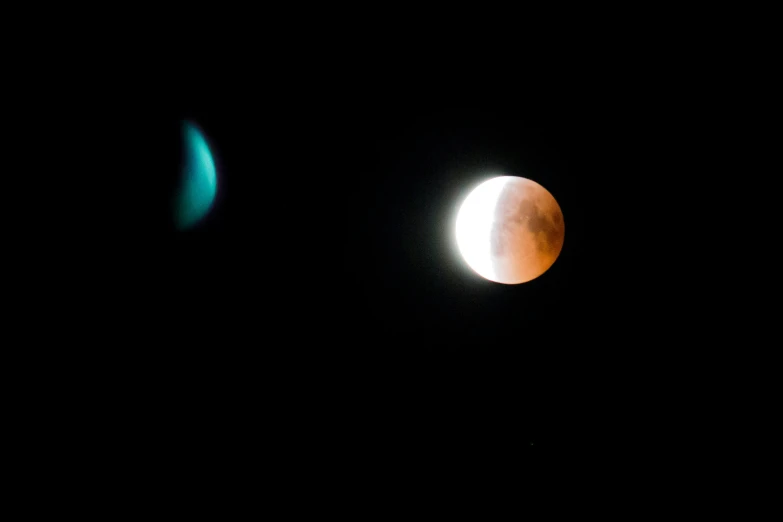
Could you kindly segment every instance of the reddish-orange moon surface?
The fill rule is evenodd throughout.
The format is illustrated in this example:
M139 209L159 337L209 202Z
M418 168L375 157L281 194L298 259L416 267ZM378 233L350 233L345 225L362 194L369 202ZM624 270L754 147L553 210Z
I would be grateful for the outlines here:
M539 184L529 179L511 176L501 176L487 181L475 188L463 203L458 215L456 231L459 250L470 267L481 276L493 281L506 284L517 284L527 282L540 276L551 267L560 254L564 241L564 218L558 203L549 191Z

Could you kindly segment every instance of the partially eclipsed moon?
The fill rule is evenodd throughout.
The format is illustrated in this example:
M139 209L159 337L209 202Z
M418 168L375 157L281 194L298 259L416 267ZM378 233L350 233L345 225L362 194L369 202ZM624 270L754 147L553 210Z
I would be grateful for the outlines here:
M564 242L564 222L562 212L556 200L544 187L529 179L511 176L501 176L486 181L473 190L461 205L456 222L456 237L459 250L466 262L476 273L489 280L505 284L518 284L537 278L549 269L558 257Z
M181 182L176 198L175 209L175 222L180 229L189 228L198 222L207 214L213 203L217 188L217 175L214 161L208 145L202 133L192 124L185 122L183 126L183 137L184 159Z

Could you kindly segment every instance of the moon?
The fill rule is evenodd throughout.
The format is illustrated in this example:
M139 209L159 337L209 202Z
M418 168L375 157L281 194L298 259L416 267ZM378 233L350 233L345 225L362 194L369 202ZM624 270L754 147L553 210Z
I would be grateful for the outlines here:
M529 179L513 176L499 176L483 182L470 193L461 205L456 219L456 241L461 255L472 270L488 280L504 284L517 284L530 281L540 276L550 268L559 256L564 242L564 219L561 209L552 194L539 184Z
M183 229L192 227L208 213L214 201L217 188L217 176L215 164L207 142L201 131L193 123L183 122L182 133L184 149L184 160L182 168L180 186L175 199L174 216L177 227Z

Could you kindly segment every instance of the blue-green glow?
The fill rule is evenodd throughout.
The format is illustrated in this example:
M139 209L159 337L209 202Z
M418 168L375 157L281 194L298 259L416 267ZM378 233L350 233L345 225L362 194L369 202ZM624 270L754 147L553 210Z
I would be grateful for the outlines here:
M181 182L175 205L175 221L179 229L183 229L191 227L201 220L209 211L214 201L217 188L217 175L214 161L208 145L202 133L192 124L187 122L183 123L184 157Z

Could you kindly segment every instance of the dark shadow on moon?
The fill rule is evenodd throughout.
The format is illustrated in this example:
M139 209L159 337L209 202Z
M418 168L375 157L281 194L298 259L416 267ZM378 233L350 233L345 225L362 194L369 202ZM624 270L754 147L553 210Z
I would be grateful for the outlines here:
M492 230L491 241L492 254L499 257L504 255L506 247L509 243L509 236L518 232L520 226L526 226L528 230L538 238L543 237L538 233L543 233L544 240L536 241L537 247L540 253L556 255L562 247L563 237L563 217L560 211L548 213L543 211L538 203L534 199L526 198L519 201L519 187L515 187L511 190L504 190L497 203L495 223Z
M562 212L551 194L539 184L524 178L514 178L508 180L497 197L494 209L489 241L489 252L496 280L508 284L517 284L535 279L548 270L560 254L564 239L564 226Z

